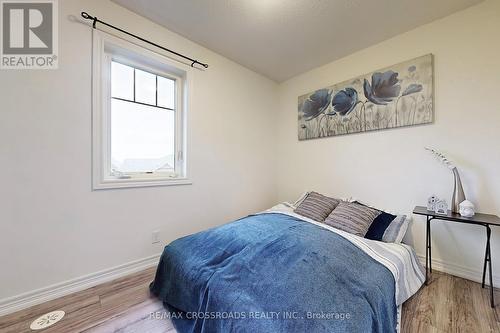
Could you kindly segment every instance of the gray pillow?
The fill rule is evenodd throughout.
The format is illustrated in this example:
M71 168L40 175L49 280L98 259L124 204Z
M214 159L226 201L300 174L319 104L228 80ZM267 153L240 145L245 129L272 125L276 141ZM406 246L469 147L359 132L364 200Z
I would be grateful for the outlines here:
M341 201L326 219L324 222L328 225L361 237L364 237L373 221L380 213L380 211L354 202L347 202Z
M305 217L309 218L318 222L323 222L328 216L335 208L338 204L341 201L339 200L322 195L316 192L309 192L306 196L294 211L296 213Z
M382 241L385 242L400 243L405 235L409 224L409 222L406 215L398 215L389 225L383 234Z

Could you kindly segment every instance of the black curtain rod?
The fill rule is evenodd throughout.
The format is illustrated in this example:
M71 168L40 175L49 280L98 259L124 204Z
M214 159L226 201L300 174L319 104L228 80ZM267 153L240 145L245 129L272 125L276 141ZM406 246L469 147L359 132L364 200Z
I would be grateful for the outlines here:
M109 27L135 38L168 52L173 54L177 56L190 61L191 63L191 67L194 67L197 63L205 68L208 68L208 64L199 61L191 58L179 53L164 47L155 43L138 36L122 29L102 21L97 18L92 16L85 12L81 12L81 16L85 19L91 20L93 21L92 26L96 30L96 23L98 22Z

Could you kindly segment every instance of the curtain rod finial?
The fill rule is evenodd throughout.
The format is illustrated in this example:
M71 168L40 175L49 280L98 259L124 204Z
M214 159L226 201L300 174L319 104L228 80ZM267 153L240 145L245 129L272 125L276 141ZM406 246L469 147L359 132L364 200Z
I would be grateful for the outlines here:
M193 60L191 64L191 68L192 67L194 68L196 64L198 64L204 68L206 68L204 69L208 68L208 64L202 63L197 60Z
M94 29L96 28L96 24L98 20L97 17L94 17L90 16L87 12L81 12L81 16L85 19L89 19L94 21L93 22L92 25Z

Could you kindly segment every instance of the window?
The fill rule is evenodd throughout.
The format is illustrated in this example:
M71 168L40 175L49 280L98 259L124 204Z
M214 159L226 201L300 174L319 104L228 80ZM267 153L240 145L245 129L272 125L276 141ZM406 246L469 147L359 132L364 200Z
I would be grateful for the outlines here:
M94 31L93 100L93 181L94 189L147 186L189 184L186 174L185 110L187 102L187 71L176 67L169 59L148 50L98 31Z
M162 77L118 62L111 61L111 172L120 175L131 175L139 173L153 174L159 172L175 175L175 94L176 79Z

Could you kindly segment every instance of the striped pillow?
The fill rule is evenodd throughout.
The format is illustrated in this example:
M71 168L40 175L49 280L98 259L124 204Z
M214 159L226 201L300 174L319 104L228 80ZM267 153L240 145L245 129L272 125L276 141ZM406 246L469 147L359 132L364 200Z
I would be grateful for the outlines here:
M331 213L324 222L333 227L361 237L364 237L373 221L381 213L377 210L354 202L346 202L342 201L338 205Z
M323 222L327 218L329 214L333 211L340 201L336 199L324 196L316 192L309 192L299 205L294 211L296 213L305 217L309 218L318 222Z

